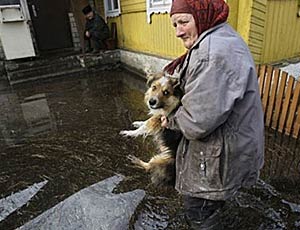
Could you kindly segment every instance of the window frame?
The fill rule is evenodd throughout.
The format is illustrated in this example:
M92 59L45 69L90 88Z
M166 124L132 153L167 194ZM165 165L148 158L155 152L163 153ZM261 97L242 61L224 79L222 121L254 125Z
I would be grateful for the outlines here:
M147 0L146 3L147 19L147 23L151 24L151 16L152 14L165 13L169 13L170 11L172 0L159 0L159 2L154 2L154 0Z
M114 7L114 0L104 0L104 6L106 19L108 17L116 17L120 15L121 13L120 0L116 0L118 1L118 7L117 9L109 10L108 7L109 4L107 3L110 2L113 9Z

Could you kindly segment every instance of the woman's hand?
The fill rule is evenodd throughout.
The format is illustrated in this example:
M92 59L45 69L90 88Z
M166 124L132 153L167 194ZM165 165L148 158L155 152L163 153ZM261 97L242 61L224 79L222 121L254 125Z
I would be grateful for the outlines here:
M161 115L161 126L165 128L168 128L168 118L167 117L163 115L162 117Z

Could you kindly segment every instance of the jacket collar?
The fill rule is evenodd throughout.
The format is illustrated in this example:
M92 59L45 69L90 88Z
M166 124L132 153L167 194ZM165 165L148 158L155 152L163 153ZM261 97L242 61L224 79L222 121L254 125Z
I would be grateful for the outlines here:
M182 79L183 75L188 64L188 61L190 57L191 53L191 52L194 48L196 46L209 34L218 29L228 23L226 22L219 24L203 32L196 41L193 45L189 50L187 55L185 59L182 67L179 73L180 79Z
M191 50L204 39L207 35L223 26L228 23L226 22L219 24L203 32L196 41L190 49L189 52L190 54L190 50Z

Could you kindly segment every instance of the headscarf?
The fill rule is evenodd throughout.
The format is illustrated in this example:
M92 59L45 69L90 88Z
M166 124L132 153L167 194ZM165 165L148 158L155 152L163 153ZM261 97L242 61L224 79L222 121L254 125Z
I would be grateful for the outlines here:
M177 13L188 13L193 15L198 32L198 37L205 31L213 27L226 21L228 17L229 12L229 8L224 0L173 0L170 13L170 16ZM187 54L186 52L185 54L178 58L174 60L163 69L170 74L173 74L178 65L180 70Z

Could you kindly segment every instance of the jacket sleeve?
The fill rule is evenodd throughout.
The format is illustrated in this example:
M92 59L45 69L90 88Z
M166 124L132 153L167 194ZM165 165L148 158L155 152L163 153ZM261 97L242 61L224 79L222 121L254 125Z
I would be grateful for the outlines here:
M243 68L230 63L227 59L221 58L213 58L209 61L198 61L198 63L193 64L194 67L189 69L186 74L188 74L187 80L184 88L185 93L181 101L182 104L175 113L168 117L169 121L168 125L170 129L178 130L179 129L187 139L192 140L203 138L212 132L226 121L233 108L235 102L239 99L243 97L247 82L246 78L240 77L240 68Z

